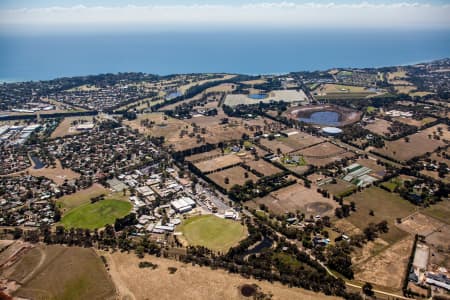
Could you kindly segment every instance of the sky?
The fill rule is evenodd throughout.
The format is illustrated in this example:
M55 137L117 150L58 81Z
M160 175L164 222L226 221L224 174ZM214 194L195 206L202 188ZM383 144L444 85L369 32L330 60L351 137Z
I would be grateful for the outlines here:
M126 1L112 0L94 0L88 1L76 0L0 0L0 32L37 32L41 31L54 32L113 30L145 30L160 31L170 29L184 29L188 28L203 29L232 28L276 28L280 27L291 28L375 28L382 29L397 28L445 28L450 29L450 0L368 0L364 1L350 0L337 1L329 0L248 0L244 1L232 0L130 0Z

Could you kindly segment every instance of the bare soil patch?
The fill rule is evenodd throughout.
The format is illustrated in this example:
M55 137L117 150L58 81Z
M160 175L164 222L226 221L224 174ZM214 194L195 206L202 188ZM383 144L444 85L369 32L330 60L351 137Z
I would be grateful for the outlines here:
M43 176L52 180L58 185L62 185L65 181L66 180L72 180L80 178L81 174L75 172L68 168L62 168L60 160L56 160L56 167L47 167L39 169L34 169L34 167L33 166L28 169L29 174L35 176Z
M265 197L249 201L244 204L257 209L261 203L267 206L271 212L282 215L288 212L295 212L299 210L305 213L307 216L312 215L332 215L337 206L336 202L328 198L323 197L322 194L317 193L315 189L309 189L300 184L294 184L271 193Z
M312 146L313 147L306 148L295 153L301 155L308 164L316 166L324 166L328 164L344 158L354 157L355 155L354 153L347 150L329 142L325 142L320 144Z

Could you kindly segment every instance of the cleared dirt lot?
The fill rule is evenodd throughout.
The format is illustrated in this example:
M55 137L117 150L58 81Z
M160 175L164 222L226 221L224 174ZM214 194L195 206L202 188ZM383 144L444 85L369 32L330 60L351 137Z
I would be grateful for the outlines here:
M262 198L252 200L245 203L247 206L258 209L260 204L266 205L270 211L276 214L284 214L287 212L295 212L299 210L305 213L307 216L312 215L332 215L337 206L336 202L328 198L324 198L321 194L317 193L315 189L309 189L299 184L293 184L293 185L283 188L268 195Z
M409 257L412 250L413 240L414 240L412 236L408 236L394 244L377 255L370 258L354 267L355 271L355 279L364 282L370 282L382 286L391 288L397 290L401 289L402 282L406 269Z
M238 288L245 284L257 284L263 292L273 294L273 299L332 300L337 300L337 297L331 297L298 288L292 288L276 283L246 279L236 274L230 274L223 270L212 270L206 267L193 266L172 260L150 256L146 256L143 260L139 260L135 255L117 252L113 254L104 253L110 266L110 273L119 290L120 299L190 299L194 300L201 299L249 299L242 296ZM149 261L159 266L154 270L147 268L138 268L139 261ZM174 274L169 274L168 267L178 268Z
M226 167L241 163L242 161L237 155L231 154L227 154L229 155L225 155L202 161L199 162L194 164L201 172L206 173Z
M246 181L251 180L255 183L259 178L252 173L246 170L240 166L229 168L221 171L212 173L206 176L220 186L228 190L235 185L243 185ZM227 185L225 182L225 178L229 178L229 182ZM245 173L247 173L249 177L245 178Z
M406 142L404 138L394 141L386 141L384 148L376 149L374 151L383 155L394 158L399 161L406 161L414 157L422 155L428 152L432 152L438 148L446 145L445 140L450 140L450 133L447 129L446 125L439 124L437 125L408 136L410 142ZM441 127L443 133L439 140L433 138L433 135L437 134L438 127Z

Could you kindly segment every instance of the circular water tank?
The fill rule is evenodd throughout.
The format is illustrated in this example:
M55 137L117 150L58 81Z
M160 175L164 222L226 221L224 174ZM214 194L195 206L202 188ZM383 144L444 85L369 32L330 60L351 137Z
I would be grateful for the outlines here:
M326 134L331 135L336 135L342 133L342 130L336 127L325 127L323 129L322 127L322 131Z

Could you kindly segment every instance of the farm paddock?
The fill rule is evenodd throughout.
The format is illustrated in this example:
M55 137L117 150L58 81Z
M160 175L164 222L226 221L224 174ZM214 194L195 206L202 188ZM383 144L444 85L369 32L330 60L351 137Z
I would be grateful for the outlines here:
M334 213L334 209L338 206L336 202L331 199L323 197L322 194L318 193L313 189L306 188L305 186L299 184L295 184L270 193L270 194L265 197L248 201L244 204L252 208L259 209L259 206L263 204L273 213L278 215L282 215L288 212L296 212L298 209L308 216L313 215L331 215Z
M258 179L258 177L249 171L245 170L242 166L237 166L220 171L212 173L206 176L215 183L228 191L235 185L244 185L246 181L251 180L255 183ZM226 178L228 178L229 182L225 183ZM248 177L245 176L246 173Z
M253 170L255 170L265 176L268 176L276 174L283 172L282 170L267 162L264 160L260 159L257 161L254 160L250 161L246 161L245 164L251 168Z
M343 199L345 203L355 202L356 208L356 212L354 212L346 219L349 221L361 230L363 230L371 223L378 223L384 220L388 221L389 233L381 234L380 237L391 244L396 242L406 237L409 234L396 226L397 218L403 218L413 213L417 209L414 205L400 197L398 194L388 192L378 187L370 187ZM370 211L374 211L374 216L370 215Z

